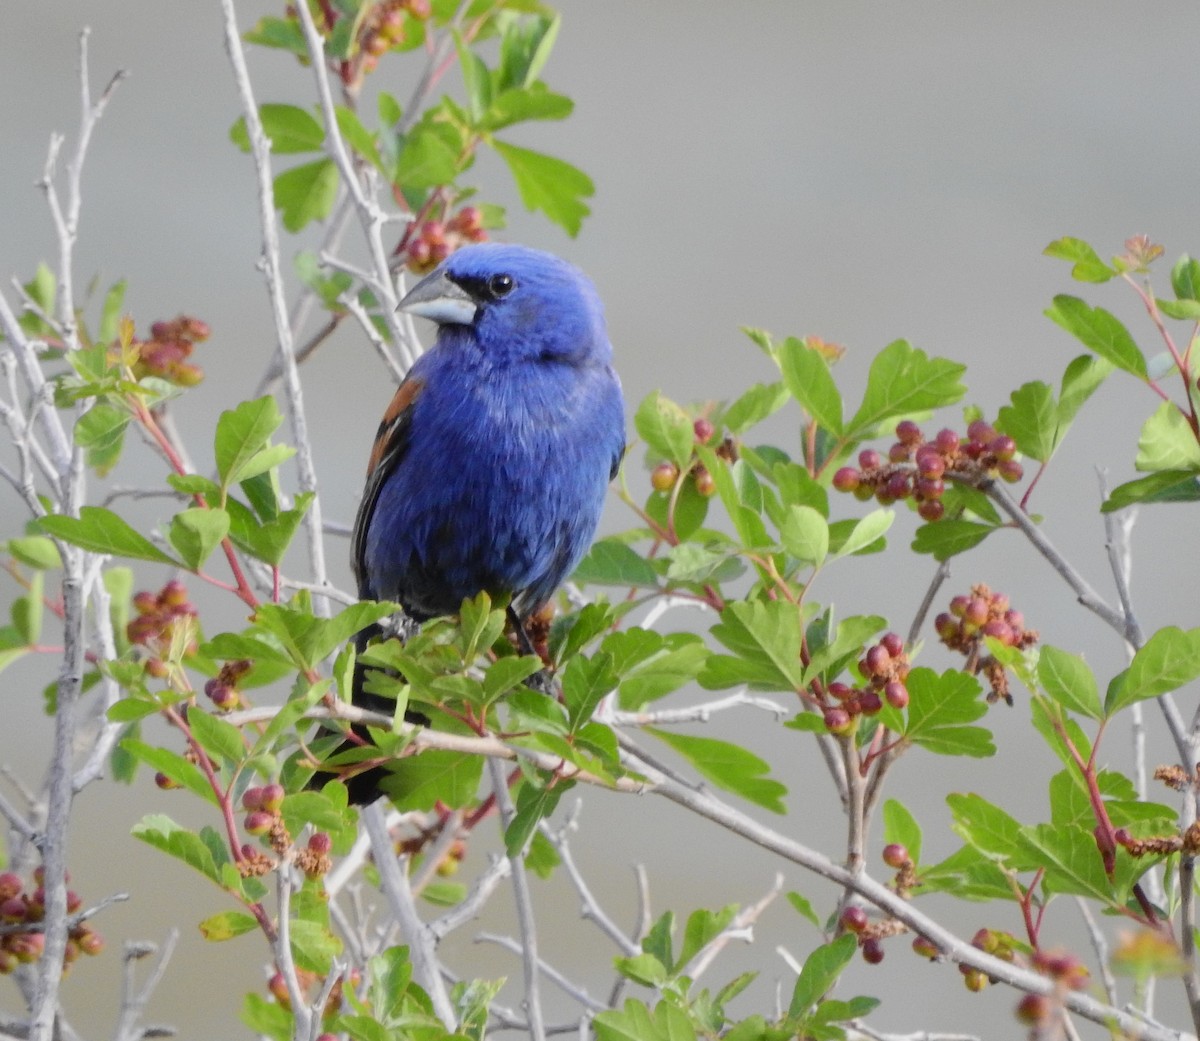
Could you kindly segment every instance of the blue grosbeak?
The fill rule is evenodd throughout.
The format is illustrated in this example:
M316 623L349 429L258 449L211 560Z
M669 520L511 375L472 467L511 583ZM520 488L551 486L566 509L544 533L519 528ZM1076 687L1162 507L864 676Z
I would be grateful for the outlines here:
M414 622L456 613L464 599L482 592L510 599L510 617L527 646L520 622L546 602L579 562L593 538L609 483L618 470L625 444L624 409L619 379L613 369L601 302L589 278L552 254L514 245L482 244L460 249L404 296L399 309L438 322L436 343L413 366L384 414L370 457L366 485L352 535L352 562L361 599L397 600ZM348 779L353 801L366 803L378 795L379 768ZM391 704L363 690L360 668L351 699L361 706L387 709ZM368 630L358 636L360 649L379 631Z

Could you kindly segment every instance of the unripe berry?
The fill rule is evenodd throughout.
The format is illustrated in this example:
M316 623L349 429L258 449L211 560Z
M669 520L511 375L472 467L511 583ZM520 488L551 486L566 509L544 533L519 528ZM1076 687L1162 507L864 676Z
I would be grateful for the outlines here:
M679 474L678 466L671 462L665 462L656 466L651 472L650 480L654 490L664 493L671 491Z
M1016 453L1016 442L1010 437L1002 435L991 440L988 445L988 450L1000 461L1005 461L1013 459Z
M903 463L909 460L911 453L911 448L903 443L897 442L890 447L888 453L888 458L891 463Z
M891 680L884 686L884 696L889 705L898 710L904 710L909 705L909 693L905 684L898 680Z
M22 880L15 873L9 872L5 872L0 875L0 902L4 901L17 896L22 892L23 886Z
M983 444L987 444L994 440L997 436L996 432L990 424L983 420L975 420L969 424L967 431L968 437L975 441Z
M938 635L944 640L952 640L958 636L960 631L958 623L953 616L944 612L937 615L934 622L934 628Z
M235 688L222 683L216 683L210 692L206 686L206 690L216 708L223 711L229 711L239 706L240 700L238 692Z
M884 959L885 954L883 946L879 939L871 937L863 941L861 949L863 958L868 964L880 964Z
M716 491L716 485L715 480L710 472L704 468L698 468L694 474L694 482L696 490L701 496L707 498L712 496Z
M859 694L857 703L860 711L863 715L872 716L878 713L882 707L882 702L877 692L871 689L867 689Z
M970 992L977 993L981 992L989 984L988 976L979 970L971 969L964 974L964 982L967 988Z
M941 477L945 472L946 467L944 457L934 448L930 446L924 446L916 452L915 461L919 473L922 477L933 478Z
M939 478L922 477L917 480L915 487L916 498L926 501L935 501L941 499L945 490L945 485L943 480Z
M135 594L132 601L134 607L140 615L148 615L158 610L158 598L153 592L143 590Z
M864 909L856 905L850 905L843 910L840 916L840 923L843 929L854 934L861 934L867 927L870 922Z
M253 786L246 789L242 796L242 807L248 811L259 810L263 808L263 804L264 788L257 786Z
M915 953L923 957L933 960L937 959L941 953L938 947L931 941L925 937L918 935L912 940L912 948Z
M19 964L17 957L12 951L5 948L0 948L0 975L9 975L14 972Z
M844 683L835 681L831 683L827 686L827 693L832 697L840 701L845 701L853 695L854 691L850 686Z
M981 597L975 596L968 600L963 616L964 621L975 626L982 626L987 620L989 611L987 602Z
M281 973L277 972L269 979L267 986L268 990L279 1004L285 1008L291 1008L290 996L286 981Z
M915 444L921 441L923 437L922 433L918 425L914 422L910 420L904 420L897 424L895 432L898 440L906 444Z
M873 486L867 483L860 483L853 491L855 499L862 502L865 502L871 499L875 493Z
M9 938L8 948L22 964L31 964L37 961L44 949L44 933L26 933L15 935Z
M700 444L705 444L710 440L715 432L714 424L707 418L702 417L695 420L693 424L694 440Z
M94 956L100 954L103 950L105 945L103 938L100 934L91 931L81 934L78 939L79 948L85 955Z
M1034 1026L1047 1022L1054 1008L1048 996L1039 994L1025 994L1017 1005L1016 1014L1018 1020L1027 1025Z
M999 463L997 469L1000 477L1007 483L1014 483L1022 479L1024 473L1022 465L1014 460L1007 460Z
M911 858L907 849L903 844L892 843L883 847L882 858L885 864L894 869L899 870L911 864Z
M852 467L842 467L836 471L833 477L832 484L835 489L842 492L853 492L859 487L860 483L859 471Z
M1013 645L1015 641L1013 631L1007 623L999 619L992 618L987 621L982 630L983 634L994 638L1009 646Z
M905 498L912 492L912 483L911 476L908 472L900 471L889 476L886 483L886 489L889 496L896 501Z
M187 604L187 590L183 582L177 579L171 579L163 588L159 596L159 601L162 606L169 607L179 607Z
M12 896L0 902L0 920L11 923L25 921L27 908L25 900L19 896Z
M73 914L82 908L82 899L74 890L68 890L66 896L66 909L69 914Z
M476 206L464 206L457 214L453 222L459 230L468 233L481 229L483 225L483 218L482 211Z
M858 459L859 465L862 470L867 470L876 469L882 465L883 460L879 453L872 449L864 449L859 454Z
M945 456L953 454L958 449L960 442L958 434L954 431L948 428L943 428L936 436L934 443L939 452Z
M1024 630L1024 616L1020 611L1014 610L1007 610L1004 615L1005 622L1014 630L1018 632Z
M970 602L971 598L965 595L957 595L951 599L949 606L949 611L953 616L961 619L965 617L967 606Z
M904 652L904 641L896 632L888 632L881 638L880 643L892 658L899 658Z
M154 781L157 787L162 790L167 791L176 789L180 787L178 783L161 771L155 774Z

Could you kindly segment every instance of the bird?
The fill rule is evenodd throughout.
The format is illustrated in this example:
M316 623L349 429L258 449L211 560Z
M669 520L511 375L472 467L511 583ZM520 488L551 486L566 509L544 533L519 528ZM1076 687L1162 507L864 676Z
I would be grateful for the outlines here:
M410 368L385 411L369 456L366 483L351 537L351 561L360 600L397 601L413 624L458 613L463 600L483 592L506 599L522 650L532 653L521 622L549 601L592 544L609 484L617 473L626 447L624 402L599 294L585 273L556 255L521 245L488 242L461 247L402 297L397 310L437 323L436 341ZM352 802L363 804L378 798L385 767L375 767L346 779ZM391 710L391 702L362 688L366 669L355 671L351 701L363 707ZM382 631L373 625L355 638L360 651ZM409 720L429 722L410 710Z

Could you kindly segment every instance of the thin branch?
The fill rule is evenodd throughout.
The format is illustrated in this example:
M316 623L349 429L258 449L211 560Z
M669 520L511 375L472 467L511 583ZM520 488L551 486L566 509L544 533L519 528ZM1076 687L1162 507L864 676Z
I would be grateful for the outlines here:
M444 914L430 923L428 927L437 944L453 931L478 917L500 883L511 874L511 865L507 858L493 855L489 860L488 868L476 879L470 891L464 899Z
M139 1041L146 1036L146 1029L139 1026L139 1022L152 995L164 977L179 937L179 929L171 928L168 933L161 949L151 943L126 943L124 947L122 981L122 1000L117 1022L113 1035L114 1041ZM139 989L136 985L136 962L155 954L159 955L150 973Z
M778 721L791 713L773 699L749 694L743 689L728 696L692 706L678 708L636 712L613 710L605 719L615 725L634 726L650 726L700 722L705 723L709 722L713 714L744 706L771 713Z
M694 980L698 979L727 945L734 940L753 941L753 926L783 890L784 878L783 873L777 873L772 887L759 901L737 913L728 926L696 953L681 973Z
M581 1005L593 1012L607 1011L608 1007L590 996L584 987L574 983L542 959L535 956L533 960L535 972L543 975ZM492 943L528 960L528 953L523 942L513 938L490 933L480 933L476 938L476 942ZM544 1037L546 1031L545 1025L531 1019L527 1025L532 1037L537 1037L539 1030Z
M1077 895L1075 902L1084 922L1099 968L1102 982L1108 1002L1115 1006L1119 1000L1116 980L1109 965L1109 951L1108 944L1103 932L1091 911L1087 900Z

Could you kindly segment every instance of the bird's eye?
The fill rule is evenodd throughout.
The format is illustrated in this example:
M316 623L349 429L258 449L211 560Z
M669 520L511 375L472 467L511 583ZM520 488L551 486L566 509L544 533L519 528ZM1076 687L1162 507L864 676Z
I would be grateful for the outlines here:
M505 274L498 274L491 277L487 283L487 287L490 295L495 299L499 299L508 295L515 288L516 284L512 276Z

